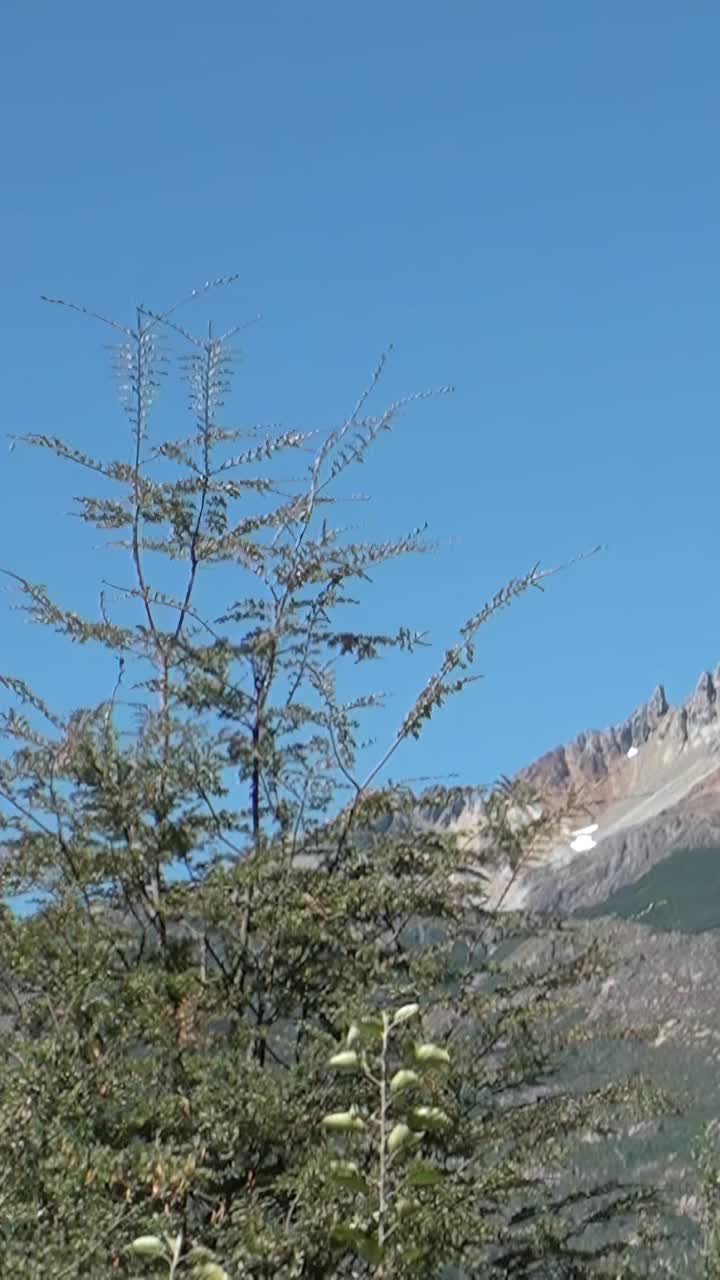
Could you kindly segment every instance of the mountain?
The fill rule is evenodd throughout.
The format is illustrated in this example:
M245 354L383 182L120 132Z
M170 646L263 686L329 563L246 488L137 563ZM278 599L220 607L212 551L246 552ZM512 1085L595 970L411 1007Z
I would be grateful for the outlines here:
M597 907L623 887L635 883L675 851L713 849L720 846L720 665L713 673L703 672L692 695L677 707L670 705L662 686L621 725L604 730L583 732L570 745L557 747L521 771L515 781L528 787L539 797L536 812L558 815L553 838L535 850L526 870L513 877L503 862L494 865L490 892L502 909L520 908L569 914ZM468 789L450 808L423 812L425 821L465 834L470 848L482 846L483 794Z
M583 732L570 744L550 750L510 781L528 787L537 799L530 816L552 818L552 836L536 847L524 870L514 876L502 858L494 863L487 887L490 906L567 917L574 938L608 945L614 960L610 973L585 980L575 993L576 1008L584 1025L601 1033L587 1060L598 1079L615 1077L626 1070L642 1072L677 1096L679 1113L639 1127L633 1136L610 1149L586 1134L587 1151L613 1175L628 1173L664 1185L675 1216L674 1275L700 1276L701 1203L692 1147L705 1126L720 1115L720 788L720 667L702 674L692 695L678 706L670 705L662 686L620 725L604 730ZM421 823L456 832L467 841L469 865L474 851L490 853L485 792L467 788L444 807L429 801L421 806ZM568 945L566 930L530 940L512 953L509 963L551 959ZM614 1035L645 1031L646 1041L625 1049L605 1038L604 1028Z

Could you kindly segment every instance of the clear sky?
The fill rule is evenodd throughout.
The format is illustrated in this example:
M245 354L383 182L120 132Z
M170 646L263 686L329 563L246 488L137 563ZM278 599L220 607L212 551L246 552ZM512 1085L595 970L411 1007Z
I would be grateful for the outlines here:
M214 308L220 322L265 317L244 334L244 360L232 402L233 419L328 427L347 414L385 345L396 344L384 397L451 382L456 394L409 412L357 478L375 504L354 514L371 535L399 533L426 519L447 547L380 580L393 621L429 628L441 652L460 623L507 579L540 561L549 566L601 542L608 548L487 628L478 647L482 682L438 722L404 772L458 772L463 782L490 780L582 730L620 720L662 680L672 699L688 693L701 669L720 660L719 589L720 7L712 0L366 0L362 5L335 0L127 0L122 4L24 1L5 5L0 42L3 430L63 434L82 447L121 454L128 445L98 328L40 303L39 294L62 295L129 320L136 301L161 307L210 276L237 270L241 280ZM53 460L0 447L1 564L49 584L67 604L93 606L105 563L81 525L64 517L81 477ZM48 646L22 626L4 595L0 671L22 673L70 706L104 696L112 673L97 659ZM385 728L395 722L425 672L422 662L397 678Z

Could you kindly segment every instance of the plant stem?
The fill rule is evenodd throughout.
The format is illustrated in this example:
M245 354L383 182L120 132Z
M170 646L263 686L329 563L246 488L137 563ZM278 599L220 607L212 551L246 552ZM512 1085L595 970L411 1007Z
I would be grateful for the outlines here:
M380 1135L378 1197L378 1216L377 1237L380 1250L384 1248L385 1234L387 1154L388 1068L388 1052L390 1028L389 1014L383 1013L383 1032L380 1071L380 1112L379 1119ZM382 1259L375 1273L377 1280L384 1278L384 1267Z

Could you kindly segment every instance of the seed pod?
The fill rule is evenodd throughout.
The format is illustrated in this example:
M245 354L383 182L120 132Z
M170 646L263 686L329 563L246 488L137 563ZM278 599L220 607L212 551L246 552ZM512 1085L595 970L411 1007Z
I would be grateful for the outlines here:
M352 1111L330 1113L323 1118L322 1125L325 1129L331 1132L364 1132L366 1127L362 1119Z
M148 1235L136 1238L129 1247L133 1253L140 1257L155 1259L163 1257L167 1257L167 1249L165 1244L159 1237Z
M409 1069L399 1069L393 1076L390 1082L390 1090L394 1095L420 1082L420 1078L416 1072Z
M392 1021L393 1026L399 1025L415 1016L419 1011L419 1005L416 1003L411 1003L400 1007L394 1014Z
M441 1065L449 1065L450 1061L449 1053L444 1049L432 1043L415 1044L414 1053L415 1061L420 1065L426 1066Z
M420 1129L436 1129L444 1127L449 1121L447 1116L440 1108L433 1106L421 1106L413 1108L410 1119L413 1128L417 1130Z
M408 1143L413 1137L412 1132L408 1125L404 1123L399 1123L394 1126L389 1135L387 1141L388 1152L392 1154Z
M345 1049L333 1055L329 1060L329 1065L335 1068L349 1070L356 1069L359 1065L359 1058L357 1052L352 1049Z

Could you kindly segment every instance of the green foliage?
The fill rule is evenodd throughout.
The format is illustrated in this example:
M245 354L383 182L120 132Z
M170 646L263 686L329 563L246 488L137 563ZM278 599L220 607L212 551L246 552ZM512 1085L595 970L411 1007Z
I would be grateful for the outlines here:
M132 580L102 585L97 617L82 617L13 569L21 610L71 643L99 645L114 663L106 700L65 718L21 675L5 672L0 771L3 896L31 895L38 908L24 918L6 909L0 939L0 1010L5 1036L0 1068L0 1270L34 1279L136 1277L138 1267L203 1277L299 1277L472 1275L584 1277L631 1253L632 1220L653 1198L636 1187L586 1185L568 1194L547 1173L568 1164L573 1137L589 1126L609 1134L643 1103L637 1087L621 1082L584 1094L559 1084L558 1069L578 1038L559 1022L579 977L603 965L601 951L573 952L547 972L500 964L494 949L531 927L521 915L498 916L483 895L483 876L494 856L516 871L550 826L527 807L531 797L506 783L491 791L473 839L416 826L417 796L386 778L399 746L418 736L437 709L469 684L478 634L495 614L549 576L536 566L473 613L372 761L360 735L381 695L357 691L357 668L391 653L415 660L426 634L404 625L380 634L349 623L361 592L390 561L429 550L422 529L381 542L353 542L330 519L335 490L416 396L369 414L383 362L347 420L319 441L313 432L228 427L222 415L232 369L230 335L196 337L175 321L140 308L134 327L113 322L122 403L131 424L130 456L92 457L52 435L24 438L89 473L103 489L77 499L82 522L117 534ZM182 440L156 440L150 422L165 366L164 337L184 342L192 429ZM203 606L201 584L211 566L227 596L220 611ZM422 797L429 808L453 797L439 786ZM612 1239L591 1236L603 1222L618 1227ZM169 574L161 587L150 580L164 558ZM302 482L291 479L298 462L309 459Z

